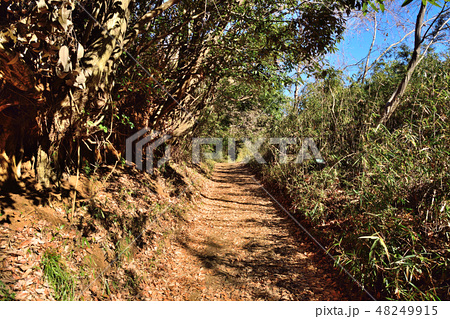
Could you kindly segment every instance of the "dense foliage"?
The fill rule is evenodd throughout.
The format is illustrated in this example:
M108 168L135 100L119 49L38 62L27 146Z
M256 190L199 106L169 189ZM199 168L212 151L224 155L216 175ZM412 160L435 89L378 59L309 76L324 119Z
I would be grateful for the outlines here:
M289 81L286 73L301 62L332 50L343 33L345 11L360 6L360 2L352 0L306 2L290 0L233 0L211 1L171 0L139 1L121 0L109 1L13 0L0 2L0 85L1 155L2 179L20 179L20 162L34 157L37 177L42 184L48 186L59 179L61 172L79 166L83 157L89 161L103 161L108 157L119 159L123 152L125 138L144 126L182 137L191 128L200 111L214 99L214 93L219 82L228 79L255 83Z
M448 299L449 280L447 270L449 266L450 214L450 169L449 164L450 146L449 103L450 71L449 54L429 53L413 77L396 114L385 126L377 127L380 111L407 68L404 46L393 57L380 62L365 84L345 77L340 71L329 70L326 76L306 85L296 105L281 119L273 120L266 133L270 136L313 137L326 161L326 166L311 161L302 165L278 163L278 148L265 146L265 157L274 159L270 165L258 166L266 182L275 184L290 196L293 207L300 216L313 222L340 261L372 292L382 298L415 300L420 299Z
M367 7L367 1L229 0L204 1L190 0L123 0L85 1L41 0L37 1L1 0L0 6L0 186L7 189L21 178L21 162L32 160L38 181L47 188L58 182L63 172L73 173L96 162L123 161L125 139L144 126L175 136L176 141L188 149L189 135L238 138L279 137L314 138L327 164L305 162L300 165L279 163L279 148L264 143L261 152L270 165L255 165L265 181L276 185L288 195L297 214L315 224L341 263L380 298L403 299L447 299L450 284L447 272L449 265L450 207L449 128L450 64L449 55L429 50L422 60L419 51L423 39L418 31L413 50L404 47L379 60L361 82L336 69L320 69L317 62L324 53L333 52L344 31L346 12ZM291 72L302 69L315 75L314 81L306 83L294 102L285 95L284 86L294 83ZM396 106L385 120L380 120L392 94L403 80L406 91L395 96ZM433 28L446 26L447 10ZM299 152L300 144L288 147L292 157ZM373 8L383 7L382 1L371 1ZM420 9L425 12L425 0Z

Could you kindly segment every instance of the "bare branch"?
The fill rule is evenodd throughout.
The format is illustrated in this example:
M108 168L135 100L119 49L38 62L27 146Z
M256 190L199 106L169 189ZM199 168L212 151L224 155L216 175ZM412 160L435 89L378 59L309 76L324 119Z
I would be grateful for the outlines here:
M377 29L377 20L376 15L373 16L374 22L374 31L371 46L370 46L366 61L366 62L363 75L361 81L363 84L365 80L365 78L369 69L369 63L370 55L372 51L376 39Z

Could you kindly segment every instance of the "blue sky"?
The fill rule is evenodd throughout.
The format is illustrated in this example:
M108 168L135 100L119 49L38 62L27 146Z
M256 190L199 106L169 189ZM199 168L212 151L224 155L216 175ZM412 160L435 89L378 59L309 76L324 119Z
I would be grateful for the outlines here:
M414 29L416 17L420 6L420 0L416 0L402 9L401 5L405 0L394 0L391 5L386 5L386 12L380 12L376 14L378 29L373 51L371 57L370 62L374 61L389 45L398 41L410 31ZM346 69L350 74L358 71L358 67L348 67L349 65L354 64L366 57L372 41L374 25L373 19L369 13L362 20L356 17L350 18L347 22L347 29L344 36L344 40L338 44L338 52L328 55L329 64L340 69L347 67ZM425 21L438 13L440 9L428 3L427 9L428 9ZM412 34L402 42L412 48L414 40L414 35ZM444 0L438 0L441 4Z
M325 58L329 66L342 70L348 75L352 75L358 73L364 62L355 65L367 56L372 41L374 28L373 11L371 8L372 12L364 16L360 13L353 13L351 17L347 19L347 28L344 35L344 39L337 45L338 51L332 54L328 54ZM369 65L388 47L392 44L397 42L405 36L409 32L414 30L417 16L420 6L421 0L415 0L405 7L400 7L405 0L394 0L386 3L385 12L380 11L376 13L377 25L377 31L376 38L370 58ZM427 4L427 11L424 21L430 19L440 11L439 7ZM408 45L411 49L414 44L414 31L400 43ZM286 95L293 97L295 87L284 90ZM313 81L315 79L308 79L305 74L302 77L305 82ZM436 51L445 48L442 46L435 46ZM443 4L445 0L437 0L437 3ZM427 30L425 26L422 30ZM295 73L291 74L294 78Z

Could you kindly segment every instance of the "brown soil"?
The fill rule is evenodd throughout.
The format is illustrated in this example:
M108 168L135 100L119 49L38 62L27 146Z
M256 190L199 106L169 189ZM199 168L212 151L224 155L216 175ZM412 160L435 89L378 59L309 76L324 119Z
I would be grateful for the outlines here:
M203 199L196 209L188 213L188 222L178 234L176 244L171 248L174 261L158 274L154 283L155 287L160 287L156 294L152 294L151 299L164 300L345 300L349 298L339 288L334 276L330 273L328 267L324 267L314 257L318 252L318 248L312 244L293 236L296 231L291 222L268 197L245 167L239 164L217 164L211 180L207 182L201 195ZM165 286L165 282L172 283Z
M150 176L138 171L106 167L104 174L87 178L82 176L77 184L70 177L61 192L45 192L28 187L19 191L0 194L1 213L0 223L0 299L31 300L55 300L54 288L44 275L42 256L50 250L57 253L76 283L73 299L90 300L338 300L359 299L350 296L348 283L344 286L342 281L320 250L305 237L298 228L270 199L246 168L239 164L217 164L211 179L206 179L195 170L174 165L175 169L168 167L162 175ZM74 214L70 211L75 183L77 186L77 209Z

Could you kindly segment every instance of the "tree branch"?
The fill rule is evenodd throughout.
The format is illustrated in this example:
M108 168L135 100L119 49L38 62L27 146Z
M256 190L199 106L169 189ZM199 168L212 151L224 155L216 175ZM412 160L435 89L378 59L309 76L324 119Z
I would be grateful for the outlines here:
M372 50L376 39L377 27L377 22L376 15L373 16L374 20L374 31L371 46L370 46L366 61L366 62L363 75L361 81L361 83L364 83L367 73L369 69L369 61Z
M182 0L168 0L158 7L142 16L139 20L133 27L128 35L125 40L124 47L128 47L137 37L141 33L146 29L146 25L152 20L174 5L178 4Z

